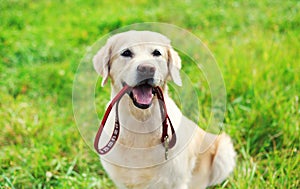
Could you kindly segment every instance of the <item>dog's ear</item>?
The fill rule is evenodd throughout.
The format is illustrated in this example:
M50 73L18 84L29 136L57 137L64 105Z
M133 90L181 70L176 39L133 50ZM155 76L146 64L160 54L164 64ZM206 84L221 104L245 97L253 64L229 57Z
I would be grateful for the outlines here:
M181 64L181 60L178 54L173 48L169 48L168 51L168 62L169 72L174 83L178 85L178 86L182 86L182 82L180 74Z
M107 42L106 45L101 48L93 58L93 63L94 67L98 74L100 74L102 77L102 84L101 82L102 87L106 84L109 74L110 67L111 51L111 46L109 42Z

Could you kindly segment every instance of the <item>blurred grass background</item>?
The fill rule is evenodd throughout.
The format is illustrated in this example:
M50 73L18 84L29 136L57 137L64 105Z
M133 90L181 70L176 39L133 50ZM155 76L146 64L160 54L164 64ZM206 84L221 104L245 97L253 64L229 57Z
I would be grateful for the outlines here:
M0 124L1 128L0 141L0 188L115 188L103 170L96 154L87 147L81 138L74 121L71 100L72 83L77 66L88 48L101 36L119 27L134 23L152 21L171 23L186 29L198 36L210 49L216 58L224 77L227 91L227 112L225 120L226 130L233 138L238 155L238 162L234 173L222 184L212 188L299 188L299 99L300 83L299 79L300 39L300 2L295 0L217 1L204 0L198 1L146 1L128 0L118 1L60 0L46 1L0 0Z

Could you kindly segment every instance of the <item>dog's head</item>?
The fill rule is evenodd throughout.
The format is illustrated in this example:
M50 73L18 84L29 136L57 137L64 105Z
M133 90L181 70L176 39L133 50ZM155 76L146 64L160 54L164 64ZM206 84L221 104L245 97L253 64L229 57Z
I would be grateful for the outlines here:
M113 93L117 93L122 89L125 84L134 87L130 95L130 96L135 106L142 109L145 109L151 106L153 98L153 87L159 86L164 87L168 80L173 80L177 85L181 86L181 80L179 71L181 67L181 59L171 46L168 38L158 33L146 31L130 31L117 34L109 38L105 46L100 49L93 59L94 66L97 72L103 77L102 86L104 86L109 76L111 79Z

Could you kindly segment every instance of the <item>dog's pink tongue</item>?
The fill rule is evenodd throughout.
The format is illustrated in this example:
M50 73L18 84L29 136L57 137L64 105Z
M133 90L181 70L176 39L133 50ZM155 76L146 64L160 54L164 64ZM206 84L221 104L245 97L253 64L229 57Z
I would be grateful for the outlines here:
M142 86L134 87L132 91L132 92L135 99L137 103L147 105L151 103L153 95L152 94L152 87L148 85L140 85Z

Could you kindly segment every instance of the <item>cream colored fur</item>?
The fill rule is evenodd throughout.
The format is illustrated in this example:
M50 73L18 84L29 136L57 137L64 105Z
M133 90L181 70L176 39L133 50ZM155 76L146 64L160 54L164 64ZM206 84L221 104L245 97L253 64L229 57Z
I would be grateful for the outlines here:
M123 81L132 86L138 84L136 78L137 74L136 70L138 65L146 62L157 68L154 76L155 84L163 87L167 110L170 118L175 128L177 136L177 142L175 147L169 151L169 155L170 159L164 161L164 149L160 142L161 132L161 122L159 105L155 96L153 102L150 108L143 110L134 106L130 97L126 94L121 100L119 106L119 112L121 127L121 132L118 142L108 154L101 157L102 164L105 169L118 188L143 189L147 188L152 189L198 189L217 184L222 182L232 172L235 165L235 152L229 136L225 134L215 135L207 133L182 114L180 110L168 95L166 82L172 80L178 85L182 85L179 72L181 66L181 62L180 58L170 45L170 40L164 36L155 32L143 31L130 31L115 35L108 40L105 46L101 48L94 58L94 66L97 72L103 77L102 85L104 85L109 77L111 80L111 99L121 90ZM105 132L111 133L114 126L115 109L112 110L105 128ZM119 55L126 49L130 49L134 53L134 57L124 57ZM162 55L158 57L154 57L151 53L154 49L158 49ZM110 139L105 135L100 141L100 145L103 145ZM142 148L146 150L133 150Z

